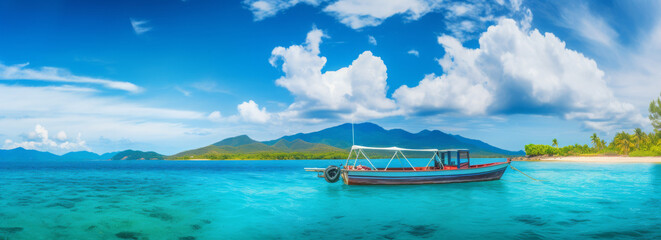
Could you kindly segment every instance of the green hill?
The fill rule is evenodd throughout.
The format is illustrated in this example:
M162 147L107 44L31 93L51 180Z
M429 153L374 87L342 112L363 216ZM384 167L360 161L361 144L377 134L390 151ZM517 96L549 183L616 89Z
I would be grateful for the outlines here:
M295 139L291 141L283 139L269 144L262 143L254 140L245 135L228 138L208 146L179 153L168 157L174 159L194 159L198 158L205 159L297 159L303 156L310 158L319 158L342 154L346 155L346 150L318 143L310 143L299 139Z
M255 143L259 143L259 142L252 139L246 135L241 135L235 137L227 138L216 143L215 143L211 145L220 146L231 146L235 147Z
M112 160L163 160L165 156L152 151L147 152L132 150L125 150L114 155L111 159Z

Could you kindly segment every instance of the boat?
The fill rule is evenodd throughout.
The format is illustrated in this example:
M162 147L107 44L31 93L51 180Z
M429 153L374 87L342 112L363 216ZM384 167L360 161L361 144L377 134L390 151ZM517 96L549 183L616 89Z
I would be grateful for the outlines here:
M468 149L413 149L394 147L370 147L353 145L345 163L339 166L332 165L325 168L305 168L306 171L318 173L318 177L325 178L327 182L333 183L342 178L344 184L351 185L402 185L456 183L499 180L502 176L512 161L508 158L505 162L471 165L469 151ZM376 168L364 150L394 152L385 168ZM428 153L431 157L425 166L414 166L403 152ZM408 163L408 166L394 167L389 167L395 159ZM358 161L365 161L370 165L359 165Z

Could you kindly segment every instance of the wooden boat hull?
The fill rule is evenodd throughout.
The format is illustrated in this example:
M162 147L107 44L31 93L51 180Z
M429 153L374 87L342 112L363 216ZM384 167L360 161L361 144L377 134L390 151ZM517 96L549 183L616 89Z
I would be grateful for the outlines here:
M499 180L509 165L509 162L505 162L483 167L478 167L462 169L444 170L412 171L370 171L348 170L343 171L342 176L344 183L348 185L400 185L423 184L431 184L454 183Z

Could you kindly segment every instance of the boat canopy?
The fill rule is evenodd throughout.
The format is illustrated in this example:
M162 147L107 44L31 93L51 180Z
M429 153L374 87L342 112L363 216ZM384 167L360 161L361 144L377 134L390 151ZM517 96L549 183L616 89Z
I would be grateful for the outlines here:
M364 149L369 150L378 150L397 151L410 151L429 152L433 152L440 151L437 149L411 149L395 147L368 147L364 146L354 145L352 146L352 150Z
M411 149L395 147L370 147L355 145L353 145L351 149L352 150L366 149L367 150L376 150L397 151L408 151L429 152L453 152L466 151L470 151L467 149L439 149Z
M417 171L402 151L427 152L431 152L432 155L425 168L429 167L432 161L437 160L437 161L443 169L446 165L456 165L458 169L461 167L460 159L465 157L468 161L466 165L470 166L469 149L463 149L411 149L395 147L370 147L355 145L353 145L347 158L345 165L348 166L353 152L355 155L353 166L354 169L360 158L361 154L368 163L369 163L374 171L378 170L373 164L369 157L367 156L363 150L373 150L394 151L394 153L384 170L385 172L396 157L401 161L400 156L407 162L413 171ZM457 157L455 162L451 162L452 156L451 158L452 152L457 152ZM447 161L445 164L446 157L447 155Z

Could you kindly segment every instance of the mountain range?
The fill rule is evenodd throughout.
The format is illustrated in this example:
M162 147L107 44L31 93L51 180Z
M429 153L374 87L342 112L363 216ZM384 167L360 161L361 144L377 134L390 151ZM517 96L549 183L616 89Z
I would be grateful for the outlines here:
M69 161L88 160L176 159L186 159L211 153L230 154L243 154L276 153L283 154L304 153L315 154L347 152L352 145L352 124L347 123L315 132L295 134L268 141L260 142L252 139L246 135L242 135L225 139L207 146L178 153L171 156L166 156L153 152L147 152L128 150L99 155L95 153L85 151L68 153L61 156L50 153L20 148L9 150L0 150L0 161L48 161L65 160ZM473 157L488 157L521 156L526 154L522 151L510 151L501 149L479 140L466 138L459 135L448 134L438 130L424 130L417 133L413 133L400 129L385 129L378 125L371 123L360 123L353 126L355 145L378 147L387 147L396 146L406 148L426 148L449 149L456 148L469 149Z
M30 150L19 147L14 149L8 150L0 150L0 161L76 161L99 160L109 160L119 152L113 152L105 153L100 155L92 152L87 151L83 151L71 152L61 155L57 155L49 152L45 152L34 150Z
M356 145L376 147L390 147L394 146L406 148L426 148L449 149L456 148L469 149L472 155L491 156L512 156L525 155L524 151L510 151L498 148L479 140L471 139L456 135L447 134L438 130L424 130L417 133L413 133L400 129L393 129L387 130L376 124L367 122L369 123L354 124L354 137ZM291 141L298 139L309 142L325 144L331 146L342 149L349 149L352 145L352 125L348 123L309 133L299 133L263 143L270 144L282 140L287 140Z

